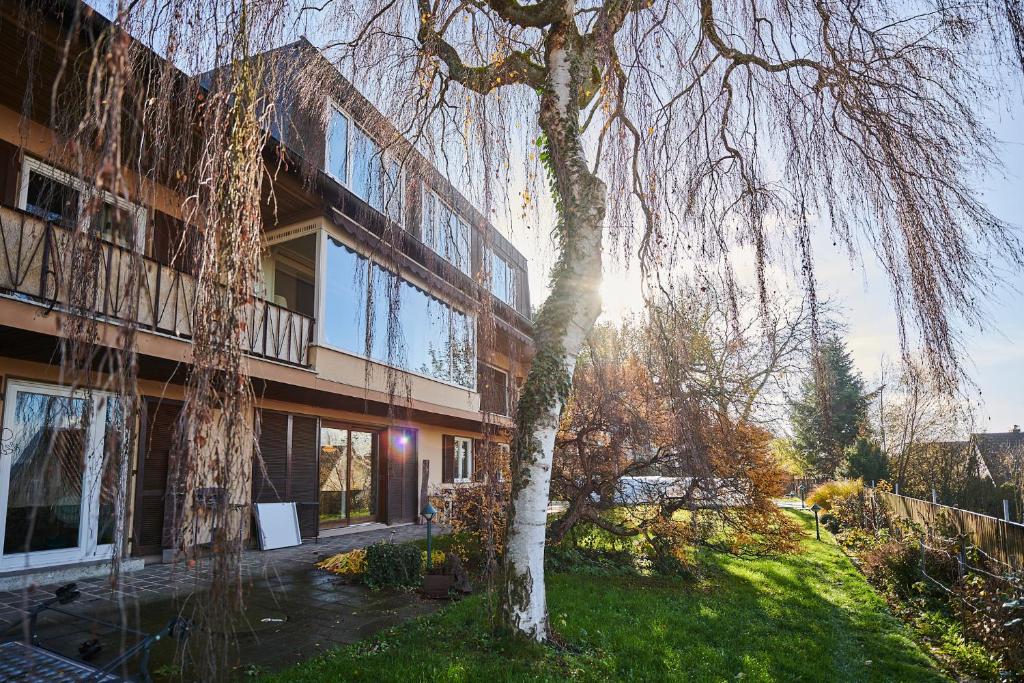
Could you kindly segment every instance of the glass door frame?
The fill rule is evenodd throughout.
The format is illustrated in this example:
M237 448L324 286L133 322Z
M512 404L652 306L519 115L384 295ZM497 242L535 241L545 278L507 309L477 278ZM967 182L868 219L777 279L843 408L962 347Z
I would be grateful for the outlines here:
M70 399L80 399L90 402L89 432L86 437L87 446L82 486L83 493L79 511L78 547L4 554L4 550L11 469L14 453L10 448L0 448L0 570L30 569L68 563L109 559L113 554L114 544L98 544L100 501L104 460L107 402L115 396L109 392L94 390L69 390L67 386L8 378L5 395L2 426L3 442L9 434L14 440L19 431L15 423L18 392L25 392Z
M324 419L319 423L317 456L318 460L318 478L319 476L319 462L322 455L322 435L325 428L345 431L348 435L346 442L345 459L345 514L343 520L329 522L325 527L318 513L318 530L322 531L337 528L342 528L356 524L376 522L385 517L382 507L386 477L382 468L381 455L381 440L389 431L384 427ZM352 479L352 431L372 434L371 461L376 467L377 478L376 485L376 514L353 517L350 500ZM318 497L323 491L318 489Z

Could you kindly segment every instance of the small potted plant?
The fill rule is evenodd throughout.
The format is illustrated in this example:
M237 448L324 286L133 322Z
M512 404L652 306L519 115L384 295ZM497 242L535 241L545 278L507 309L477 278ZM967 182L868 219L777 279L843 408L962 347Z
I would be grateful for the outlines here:
M424 551L425 572L423 578L423 592L426 597L437 599L446 599L453 584L453 576L445 570L445 554L441 551L431 551L429 555Z

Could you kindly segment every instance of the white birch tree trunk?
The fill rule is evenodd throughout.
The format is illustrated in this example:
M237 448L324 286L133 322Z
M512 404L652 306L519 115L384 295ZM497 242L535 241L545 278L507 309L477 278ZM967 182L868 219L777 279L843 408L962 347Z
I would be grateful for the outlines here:
M501 615L509 629L540 642L547 638L548 630L544 567L544 554L553 450L562 410L578 354L600 311L599 287L602 269L602 236L606 197L605 184L590 172L579 135L579 92L590 61L581 51L574 25L550 32L546 47L548 82L542 95L540 121L547 142L546 159L559 220L560 256L552 275L551 292L534 322L535 357L518 405L516 438L513 444L512 485L505 558L505 589Z

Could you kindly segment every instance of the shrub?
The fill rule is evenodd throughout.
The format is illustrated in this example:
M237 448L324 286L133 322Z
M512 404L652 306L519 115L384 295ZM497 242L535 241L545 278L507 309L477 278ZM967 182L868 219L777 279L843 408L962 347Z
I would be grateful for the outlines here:
M889 540L867 550L860 555L861 569L870 582L878 587L904 597L911 596L912 586L921 578L920 569L920 551L916 544L898 540Z
M373 589L379 589L385 587L415 587L421 583L422 558L420 548L413 544L393 544L381 542L368 546L366 550L364 581L366 585Z
M960 599L950 602L969 636L982 643L989 650L999 655L1005 668L1024 677L1024 622L1013 622L1022 610L1005 607L1019 594L1010 580L990 575L971 573L952 587L953 593Z
M365 571L366 565L366 549L357 549L350 551L337 554L329 557L319 562L316 566L332 573L341 575L356 576L362 575Z
M810 505L817 504L826 511L832 510L834 503L858 495L864 488L862 479L840 480L823 483L814 489L805 500Z
M840 530L841 526L838 518L834 515L830 513L824 513L820 518L820 524L833 534L837 534Z
M545 560L546 570L553 573L573 573L602 576L611 576L637 573L635 559L632 553L624 549L585 547L568 541L548 547L545 552Z

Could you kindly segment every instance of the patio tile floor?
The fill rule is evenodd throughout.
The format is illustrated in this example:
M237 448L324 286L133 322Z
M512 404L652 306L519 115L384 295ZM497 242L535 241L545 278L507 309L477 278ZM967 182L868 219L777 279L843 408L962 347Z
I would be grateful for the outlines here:
M343 644L353 643L376 632L439 608L441 604L408 592L372 592L315 569L313 564L324 557L384 540L399 542L424 537L424 527L408 525L336 536L290 548L267 551L246 551L242 559L244 615L236 620L233 628L237 641L236 673L240 678L246 670L276 670ZM76 582L82 596L65 609L73 615L84 614L110 622L110 627L97 626L60 613L45 612L40 616L38 632L44 645L66 656L78 659L78 646L91 638L99 638L105 648L92 664L103 664L134 641L122 632L122 626L145 632L157 631L175 614L192 618L210 585L201 566L192 570L181 564L169 565L155 564L133 573L122 575L115 590L108 579L86 579ZM23 592L0 592L0 641L24 637L20 626L28 608L52 596L58 586L41 586ZM163 641L153 649L149 671L171 670L176 656L176 645Z

